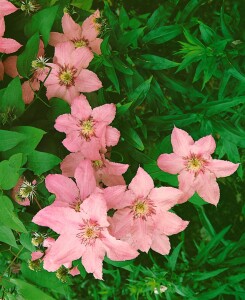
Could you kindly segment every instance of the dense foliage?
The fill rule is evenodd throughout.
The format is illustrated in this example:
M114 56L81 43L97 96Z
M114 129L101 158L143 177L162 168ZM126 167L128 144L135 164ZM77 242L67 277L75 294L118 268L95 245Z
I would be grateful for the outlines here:
M156 299L245 299L244 279L245 245L244 227L245 207L243 201L244 191L242 187L245 138L244 121L245 105L245 34L244 19L245 3L240 0L215 1L211 0L122 1L71 0L40 0L36 6L30 6L30 1L11 1L19 10L5 17L5 36L17 41L23 45L15 54L1 54L4 68L8 69L6 62L10 56L17 55L17 68L19 76L8 71L0 82L0 190L0 279L1 289L0 298L9 300L18 299ZM220 189L220 200L217 207L207 203L196 193L185 203L175 206L172 210L183 219L190 222L185 231L171 237L171 253L164 256L151 250L147 253L141 253L135 260L113 261L106 257L103 264L103 281L94 279L93 275L87 273L80 262L76 262L81 275L72 277L64 266L55 273L44 270L40 262L31 261L31 253L42 248L36 240L45 236L58 237L51 229L33 224L32 218L43 208L51 204L55 197L45 188L45 179L48 174L61 174L60 163L70 152L62 145L65 135L54 128L57 117L71 112L70 105L60 97L47 97L47 82L40 80L40 90L34 90L34 100L24 103L21 84L33 77L33 62L37 58L40 36L44 42L45 56L51 63L55 48L49 45L50 32L63 32L61 22L64 12L68 12L76 22L80 24L98 8L101 14L98 20L100 24L101 54L96 53L88 68L101 80L103 87L85 94L93 108L109 103L115 103L117 110L113 125L121 134L119 142L110 152L110 160L130 166L124 175L125 181L129 184L140 166L154 179L155 187L165 186L178 187L178 176L164 172L157 165L158 156L163 153L172 153L171 132L175 126L186 131L196 140L208 135L213 135L217 145L213 158L227 160L240 164L236 172L229 177L217 179ZM16 203L13 190L22 174L35 190L29 206L22 206Z

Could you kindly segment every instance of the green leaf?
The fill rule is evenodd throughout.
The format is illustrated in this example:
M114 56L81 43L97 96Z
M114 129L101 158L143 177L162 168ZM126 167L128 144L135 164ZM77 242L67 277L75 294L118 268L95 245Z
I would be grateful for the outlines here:
M4 190L8 190L14 187L18 181L19 177L19 168L17 168L10 163L10 161L6 160L4 160L0 162L0 188Z
M123 63L124 62L117 57L115 55L113 58L112 56L112 61L115 68L122 73L126 75L133 75L134 73L134 71L127 66L127 65Z
M143 102L147 95L149 91L151 85L152 77L153 79L152 75L150 78L141 84L131 93L128 96L129 102L130 100L132 104L131 104L130 108L133 109L140 105L141 105L142 101Z
M198 206L201 206L207 204L207 202L206 202L196 193L187 201L190 202Z
M39 41L40 41L38 32L37 34L36 32L27 42L25 49L18 57L17 64L18 73L22 76L24 77L28 77L29 76L31 71L31 67L32 61L36 59L37 57L39 46Z
M24 112L25 108L25 105L22 98L22 90L20 81L19 77L16 77L9 83L3 94L0 105L0 111L4 113L12 112L10 113L16 117L18 117Z
M53 121L60 115L65 114L69 114L71 110L70 111L70 106L67 102L62 99L58 98L52 98L49 102L50 108L48 112L48 118Z
M156 9L148 20L147 23L147 28L151 29L152 30L158 27L165 21L163 17L166 11L164 7L162 6L161 6L157 9Z
M33 171L35 175L40 175L50 170L61 162L61 159L58 157L52 154L43 152L35 151L32 152L32 153L28 155L28 160L27 165L28 169Z
M182 26L181 26L177 24L176 25L164 26L159 27L156 29L151 31L143 37L142 41L146 43L157 44L162 44L170 40L171 40L177 36L182 33Z
M72 5L79 8L83 10L89 11L91 9L93 2L93 0L82 0L84 1L78 0L74 0L71 2L71 6Z
M20 241L21 245L22 245L27 249L32 252L36 251L36 248L35 247L31 242L32 237L31 237L30 233L22 233L20 236Z
M141 55L139 59L136 62L136 64L145 69L154 70L162 70L169 69L175 67L179 65L179 63L174 62L162 57L157 56L149 54L144 54L146 55Z
M8 197L3 195L4 196L0 196L1 209L0 212L0 223L14 230L21 232L27 232L26 228L16 215L14 212L14 207L12 202Z
M160 169L155 161L154 163L146 164L144 164L144 168L150 175L154 180L158 180L169 184L176 187L178 186L178 182L177 175L174 175L164 172Z
M22 280L18 279L10 279L10 281L16 285L17 291L19 296L23 297L23 299L28 300L38 299L47 300L55 300L55 299L33 285L30 284Z
M171 270L174 271L176 266L177 261L181 248L183 244L183 242L179 243L179 245L175 247L172 253L172 254L167 257L168 261L168 264Z
M114 261L110 260L107 256L106 258L105 256L104 261L107 263L116 267L121 267L121 268L126 266L131 265L133 264L134 260L120 261Z
M127 142L134 147L139 150L142 151L144 150L144 145L141 139L136 131L131 127L127 127L125 126L121 131L122 136L125 140Z
M25 33L27 36L31 36L35 34L37 31L41 35L45 46L47 46L49 40L51 28L52 28L57 12L59 6L54 6L43 9L34 15L32 17L30 21L26 24L25 29Z
M25 139L16 146L13 148L9 150L4 153L4 157L8 157L14 154L19 152L27 154L31 153L36 147L38 145L42 138L45 133L46 132L42 130L34 127L26 126L18 126L11 129L14 131L22 134L25 135Z
M195 273L194 278L195 276L195 281L202 281L207 279L212 278L222 273L227 270L229 269L227 268L221 268L223 269L219 269L212 271L209 272Z
M118 80L117 73L116 75L115 68L111 65L112 66L108 66L104 64L105 72L108 77L114 86L117 92L120 93L119 81Z
M11 149L17 145L22 141L25 139L25 135L13 131L1 130L0 131L0 151L5 151Z
M15 238L11 229L3 225L0 225L0 241L5 243L13 247L18 248L18 246L17 246Z
M134 29L122 35L121 36L118 41L118 45L119 45L121 51L126 48L130 46L132 44L136 44L137 42L137 40L144 30L144 28L140 28L138 29Z

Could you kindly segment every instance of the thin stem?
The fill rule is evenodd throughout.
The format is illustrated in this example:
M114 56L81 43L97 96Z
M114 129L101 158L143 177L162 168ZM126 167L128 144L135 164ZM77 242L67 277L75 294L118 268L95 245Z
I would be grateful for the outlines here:
M24 246L21 247L21 248L14 258L3 273L3 275L8 271L11 266L15 261L18 257L24 248Z
M42 208L39 202L35 196L34 199L40 210L42 209Z

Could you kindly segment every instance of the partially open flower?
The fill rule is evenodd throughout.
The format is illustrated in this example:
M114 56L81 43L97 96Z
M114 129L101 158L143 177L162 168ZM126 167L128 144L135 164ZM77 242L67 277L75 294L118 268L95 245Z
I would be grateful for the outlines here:
M16 185L13 189L12 194L13 199L19 204L23 206L28 206L30 205L30 201L33 201L34 197L36 197L36 183L35 181L31 182L27 181L22 175Z

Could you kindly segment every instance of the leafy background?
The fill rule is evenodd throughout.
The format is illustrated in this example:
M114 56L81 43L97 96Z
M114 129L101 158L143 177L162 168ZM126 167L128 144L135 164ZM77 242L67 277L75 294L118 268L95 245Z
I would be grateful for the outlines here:
M61 31L61 20L65 6L77 22L81 22L90 15L90 11L99 8L102 13L102 55L95 57L90 67L103 82L103 88L97 92L86 95L93 107L112 102L117 105L117 115L113 125L121 131L121 141L112 151L112 160L130 164L130 168L125 177L129 183L140 164L152 176L157 185L178 186L177 177L163 172L156 166L156 160L160 153L171 153L170 134L174 125L186 130L196 139L209 134L215 137L217 146L214 157L241 163L238 171L229 178L219 179L221 198L217 208L205 203L196 194L188 202L173 209L184 219L190 221L188 228L181 234L171 237L172 250L170 255L164 257L151 251L130 262L113 262L106 258L104 264L104 281L97 281L80 267L81 275L74 278L68 275L65 282L59 281L55 274L43 270L36 272L28 268L30 253L36 249L31 243L32 232L47 232L30 221L39 208L34 201L30 207L23 208L11 200L11 190L17 182L20 175L24 173L29 180L38 179L38 202L43 207L51 203L53 198L46 189L43 180L48 173L60 173L59 164L67 153L61 142L64 136L53 129L56 116L70 111L69 105L57 98L47 101L44 87L36 94L34 102L26 108L22 100L21 81L18 77L12 79L5 75L0 92L0 174L1 202L0 219L0 270L1 298L12 300L17 299L125 299L245 299L244 278L245 249L244 222L245 208L243 200L244 191L242 187L245 138L244 122L245 84L245 25L245 2L240 0L214 1L210 0L122 1L77 0L39 1L42 9L30 17L21 11L6 17L6 35L16 39L24 45L18 52L18 71L25 79L30 77L31 61L36 57L40 34L45 44L46 57L53 57L53 48L47 45L50 31ZM159 292L162 285L168 288L164 293ZM12 1L17 6L21 4L17 1Z

